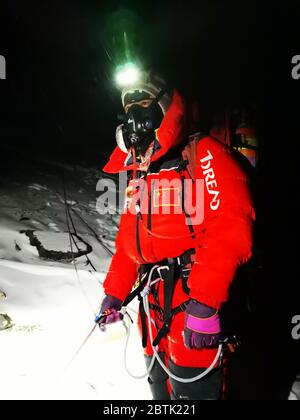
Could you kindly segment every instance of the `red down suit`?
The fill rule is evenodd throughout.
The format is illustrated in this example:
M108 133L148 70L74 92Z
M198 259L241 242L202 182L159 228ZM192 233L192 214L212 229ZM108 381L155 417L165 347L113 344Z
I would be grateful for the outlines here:
M182 142L185 113L184 103L178 92L174 91L172 101L156 134L160 146L153 155L149 172L141 177L147 185L146 195L140 194L139 199L143 214L139 217L133 206L130 212L124 211L121 217L120 226L116 241L116 249L104 285L105 293L124 300L131 291L137 279L138 268L141 264L158 262L168 258L175 258L190 249L195 249L195 260L188 279L189 297L184 292L181 281L176 282L172 303L174 308L190 298L217 309L228 299L228 291L238 266L248 261L251 256L253 223L255 218L248 177L229 147L210 137L203 137L196 143L194 157L193 182L188 194L195 194L196 180L200 181L198 194L193 202L195 211L201 215L195 218L193 223L194 235L191 235L186 215L180 210L183 184L182 179L191 179L191 172L185 167L179 167L182 160L182 152L175 153ZM183 341L184 313L180 312L173 318L169 334L161 340L159 350L164 352L176 365L190 367L206 367L211 364L216 354L216 349L191 350L185 347ZM110 173L117 173L127 169L128 156L117 147L103 171ZM151 356L152 350L149 340L144 353ZM163 287L159 291L159 301L163 306ZM160 329L161 324L157 317L157 313L152 313ZM163 188L164 182L169 182L173 187ZM153 331L154 338L157 331Z

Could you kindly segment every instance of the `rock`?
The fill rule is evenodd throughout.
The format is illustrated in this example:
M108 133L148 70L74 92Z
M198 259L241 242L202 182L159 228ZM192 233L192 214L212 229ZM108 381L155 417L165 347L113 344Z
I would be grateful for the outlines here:
M92 247L80 237L73 232L72 237L74 241L76 237L76 247L75 244L72 251L70 244L70 237L68 232L48 232L36 230L21 230L20 233L26 235L29 239L30 245L36 247L40 258L53 261L71 261L76 258L86 255L92 252Z
M10 317L6 314L0 314L0 331L5 330L12 327L13 325L13 323Z
M15 249L19 252L22 250L20 246L18 245L16 241L15 242Z
M0 289L0 302L6 299L6 294L2 291Z

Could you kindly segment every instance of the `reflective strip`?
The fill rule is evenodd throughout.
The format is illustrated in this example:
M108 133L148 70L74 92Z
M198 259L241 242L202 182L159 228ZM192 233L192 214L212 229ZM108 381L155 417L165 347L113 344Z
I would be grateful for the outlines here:
M191 315L188 315L186 324L187 328L191 330L199 333L208 334L216 334L220 333L220 323L218 314L214 314L211 318L198 318Z

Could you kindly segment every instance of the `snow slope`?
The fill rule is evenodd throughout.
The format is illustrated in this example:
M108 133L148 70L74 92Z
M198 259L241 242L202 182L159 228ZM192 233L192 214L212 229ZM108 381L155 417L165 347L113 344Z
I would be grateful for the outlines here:
M82 165L60 164L47 161L32 161L30 174L22 175L22 171L5 178L0 186L0 292L0 314L8 314L14 327L0 331L0 400L29 399L151 399L146 381L133 380L124 369L123 352L125 344L125 327L121 324L112 326L104 333L97 328L81 351L70 365L70 361L93 327L93 321L103 294L102 283L111 258L102 246L101 241L112 250L118 222L118 217L100 216L96 211L96 184L101 175L97 168L87 168ZM84 255L76 260L77 274L72 260L54 261L40 258L37 248L31 245L28 236L22 232L29 230L36 231L39 239L46 248L63 252L70 252L66 223L65 207L62 199L63 193L62 172L65 179L69 204L81 216L82 220L73 215L78 235L93 248L89 258L96 271L92 267ZM145 370L140 340L134 326L129 346L128 359L129 365L135 374L142 374Z

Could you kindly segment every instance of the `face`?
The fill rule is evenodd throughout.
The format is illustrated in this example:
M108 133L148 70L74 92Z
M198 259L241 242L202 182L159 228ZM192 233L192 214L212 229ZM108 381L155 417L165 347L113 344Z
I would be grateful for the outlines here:
M153 101L154 98L150 98L152 99L146 99L139 101L128 104L124 107L124 108L126 115L131 106L136 105L138 105L144 108L146 108L150 106Z
M144 156L149 146L155 138L155 131L159 126L162 120L163 116L162 110L160 109L159 105L154 102L154 98L150 98L148 99L144 99L128 104L124 107L126 115L126 121L124 124L124 130L123 134L126 139L126 143L127 148L132 147L134 148L138 156Z

